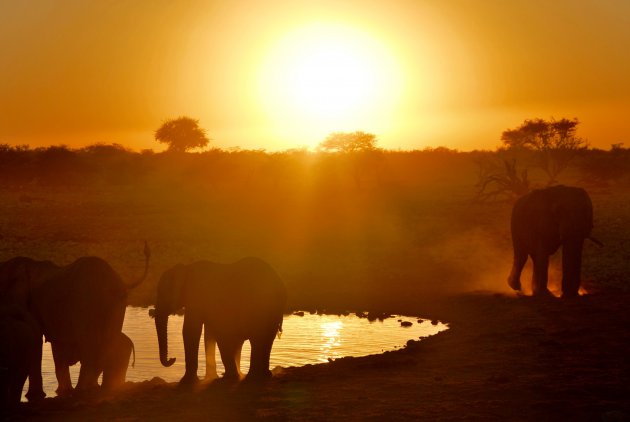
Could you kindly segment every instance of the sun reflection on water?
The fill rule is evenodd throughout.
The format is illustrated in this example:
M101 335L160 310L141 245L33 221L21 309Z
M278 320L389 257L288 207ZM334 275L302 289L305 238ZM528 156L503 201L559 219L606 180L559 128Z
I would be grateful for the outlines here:
M318 360L321 362L326 362L330 359L340 358L339 351L335 349L341 347L341 337L340 332L344 325L341 321L333 321L320 324L323 331L321 336L323 345L320 348L322 355Z

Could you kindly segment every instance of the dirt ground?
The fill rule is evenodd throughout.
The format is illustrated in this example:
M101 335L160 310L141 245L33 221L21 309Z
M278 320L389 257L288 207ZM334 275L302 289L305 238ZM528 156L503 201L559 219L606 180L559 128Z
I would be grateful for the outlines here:
M24 403L16 420L61 420L65 421L138 420L324 420L417 420L444 421L467 420L535 421L628 421L630 415L630 295L609 293L590 294L573 300L544 299L486 294L461 295L418 304L418 315L448 321L451 329L420 342L412 341L404 349L379 355L357 358L345 358L326 364L277 369L272 380L264 385L227 385L220 382L201 386L192 391L156 379L140 383L127 383L125 390L113 396L78 399L47 399L37 407Z

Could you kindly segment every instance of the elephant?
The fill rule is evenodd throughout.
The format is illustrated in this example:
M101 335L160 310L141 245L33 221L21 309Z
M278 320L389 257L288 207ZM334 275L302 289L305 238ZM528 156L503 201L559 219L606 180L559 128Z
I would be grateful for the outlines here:
M0 306L0 410L5 411L15 410L21 400L22 390L27 377L31 372L31 368L38 367L41 360L41 335L35 321L27 311L14 304ZM0 415L1 420L4 415Z
M113 390L123 385L125 380L130 358L133 352L133 357L132 368L135 363L135 350L133 342L128 336L121 332L117 335L109 346L107 351L103 368L103 372L102 387L107 390Z
M31 299L31 291L38 287L41 280L48 275L60 268L50 261L37 261L24 257L16 257L0 264L0 297L3 303L16 306L23 310L28 310ZM29 366L29 388L26 396L29 401L37 401L43 399L46 395L43 390L41 370L42 346L42 338L43 334L40 326L29 313L33 327L37 334L38 343L36 360L38 364Z
M179 384L192 384L197 382L198 352L200 338L203 325L206 357L206 382L218 378L214 351L217 345L225 369L224 380L239 380L243 377L240 368L241 349L245 340L249 340L251 347L250 367L246 380L260 380L270 377L269 364L270 354L275 337L282 332L283 314L287 297L283 282L269 264L259 258L249 257L230 264L221 264L203 260L187 265L178 265L164 272L158 284L156 305L154 314L158 341L160 362L167 367L175 363L175 358L168 358L167 333L168 316L184 309L183 336L185 355L185 373Z
M97 257L82 257L67 266L58 266L48 261L38 261L23 257L14 258L0 265L0 294L27 308L34 317L47 342L51 343L58 387L56 393L61 396L73 394L69 367L80 361L81 367L76 389L82 391L97 387L100 374L107 371L105 367L109 346L119 340L126 308L127 292L141 283L147 277L150 252L145 242L145 263L144 274L134 283L126 284L107 262ZM41 357L38 367L29 378L28 400L45 396L41 383Z
M514 257L512 269L508 279L509 286L516 291L521 291L520 275L529 255L533 260L532 291L534 296L550 296L547 286L549 257L562 246L562 297L574 297L578 295L580 284L583 243L585 239L590 239L601 245L598 241L591 237L591 231L593 227L593 212L591 199L583 188L559 185L535 190L518 199L513 207L511 218L511 229Z

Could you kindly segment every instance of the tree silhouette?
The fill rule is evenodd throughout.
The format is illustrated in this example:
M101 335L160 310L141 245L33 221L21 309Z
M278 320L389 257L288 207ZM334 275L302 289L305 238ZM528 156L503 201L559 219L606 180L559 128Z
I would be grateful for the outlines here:
M155 132L155 139L159 142L168 144L168 151L183 152L193 148L202 147L207 145L209 141L206 135L206 131L199 127L199 121L191 118L183 116L176 119L170 119L165 121Z
M558 175L564 170L579 151L587 147L586 141L576 135L577 126L580 122L576 119L563 119L557 120L553 119L549 120L540 119L526 120L517 128L507 130L502 133L501 139L508 150L530 150L536 153L539 167L548 175L550 185L556 183Z
M376 150L376 144L377 140L374 134L367 133L360 131L350 133L348 132L335 132L330 134L324 141L319 144L318 149L331 152L332 151L347 153L351 152L370 151Z

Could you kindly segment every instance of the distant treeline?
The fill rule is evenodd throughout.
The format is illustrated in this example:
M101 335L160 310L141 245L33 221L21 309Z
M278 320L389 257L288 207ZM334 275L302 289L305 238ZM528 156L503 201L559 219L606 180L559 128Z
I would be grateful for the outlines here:
M117 144L97 144L81 148L71 148L64 145L33 149L27 146L12 146L4 144L0 146L0 185L17 187L33 184L51 187L78 187L96 184L120 186L156 182L204 183L213 188L229 187L235 184L262 185L273 187L328 183L344 185L358 189L395 182L405 184L425 183L429 180L436 182L462 171L470 172L471 184L483 183L485 177L509 172L510 162L513 170L524 169L536 170L540 152L528 150L507 150L462 152L442 147L408 151L378 150L347 152L312 152L301 149L273 152L261 150L231 150L213 149L199 153L168 152L156 153L151 150L136 152ZM566 171L574 173L572 179L585 184L610 183L630 174L630 148L624 148L619 143L608 150L590 148L576 151Z

